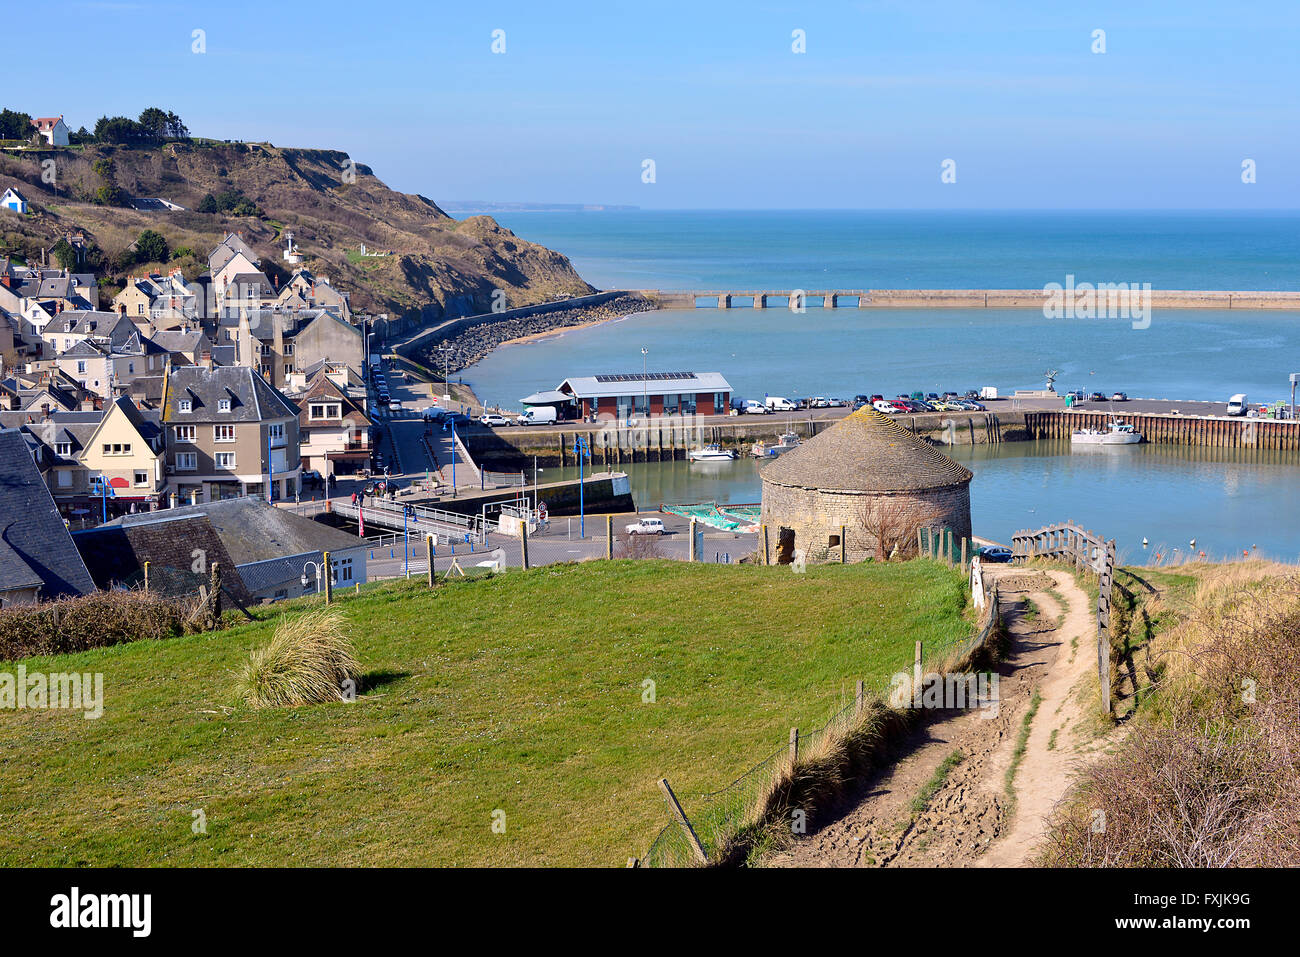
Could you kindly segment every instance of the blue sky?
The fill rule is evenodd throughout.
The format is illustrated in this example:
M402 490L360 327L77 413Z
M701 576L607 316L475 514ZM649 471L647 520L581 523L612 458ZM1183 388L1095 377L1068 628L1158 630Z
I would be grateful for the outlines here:
M344 149L395 188L448 200L627 203L649 208L1196 208L1271 209L1300 207L1300 5L1293 2L932 2L913 0L850 3L682 2L517 3L355 2L193 4L47 1L41 17L67 24L79 41L76 55L9 63L0 104L39 115L63 112L74 129L104 114L136 115L149 104L177 111L195 134ZM1256 161L1257 183L1240 181L1244 159ZM956 183L939 180L944 159L956 161ZM656 161L656 183L642 183L642 160ZM492 31L505 30L506 53L492 53ZM191 52L195 29L206 31L206 54ZM1090 52L1097 29L1105 31L1106 53ZM791 52L796 28L806 35L806 53Z

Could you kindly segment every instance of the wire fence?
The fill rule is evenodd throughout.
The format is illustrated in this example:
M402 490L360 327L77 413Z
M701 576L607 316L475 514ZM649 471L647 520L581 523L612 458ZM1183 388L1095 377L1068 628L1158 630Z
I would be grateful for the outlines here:
M709 859L713 861L727 843L757 812L761 801L781 772L789 767L794 755L817 749L828 734L839 734L850 724L856 712L870 700L887 702L895 686L892 679L869 690L863 685L852 701L835 712L818 728L805 732L793 731L789 741L722 788L700 794L689 802L690 822ZM928 663L964 666L967 657L990 640L1001 614L996 584L990 588L983 622L972 634L923 648ZM673 820L659 832L638 864L647 867L682 867L695 865L699 858L694 846L682 825Z

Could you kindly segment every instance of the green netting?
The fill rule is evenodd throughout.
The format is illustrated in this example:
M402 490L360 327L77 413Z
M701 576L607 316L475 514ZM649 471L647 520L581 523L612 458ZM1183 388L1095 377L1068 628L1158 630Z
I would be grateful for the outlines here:
M715 502L693 504L661 504L660 511L669 514L673 514L688 518L693 518L707 525L721 530L737 532L746 532L755 530L758 513L760 506L721 506Z

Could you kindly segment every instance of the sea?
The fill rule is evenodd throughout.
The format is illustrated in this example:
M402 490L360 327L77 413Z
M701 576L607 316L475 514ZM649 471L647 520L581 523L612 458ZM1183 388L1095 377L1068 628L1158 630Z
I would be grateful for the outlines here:
M1300 371L1300 311L1153 309L1149 324L1122 319L1049 319L1037 310L965 309L822 309L810 303L806 311L703 308L654 312L499 349L461 374L486 403L516 410L521 396L553 387L568 376L641 371L722 371L739 395L852 397L855 393L1041 388L1052 370L1058 390L1125 391L1132 397L1219 400L1242 391L1255 403L1290 398L1289 374ZM1048 212L724 211L520 212L493 214L517 235L565 253L588 282L605 289L1041 288L1050 281L1150 283L1155 289L1300 290L1300 213L1089 211ZM1081 456L1053 443L1007 443L998 447L951 450L977 474L971 492L976 533L1005 542L1015 530L1071 517L1115 538L1131 562L1161 550L1161 562L1187 554L1190 540L1215 558L1257 554L1300 560L1300 510L1295 499L1300 460L1143 446L1103 458ZM637 501L756 501L758 488L755 465L742 462L718 474L675 462L631 467Z

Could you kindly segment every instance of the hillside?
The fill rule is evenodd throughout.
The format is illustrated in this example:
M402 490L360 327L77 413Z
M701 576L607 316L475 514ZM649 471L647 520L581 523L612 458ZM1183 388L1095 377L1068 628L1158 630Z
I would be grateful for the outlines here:
M59 149L0 152L0 191L16 185L32 205L30 215L0 214L0 252L34 256L69 230L82 229L99 249L110 286L130 268L119 257L145 228L162 232L173 250L190 246L197 255L178 263L192 274L202 270L207 252L229 231L240 232L274 272L281 265L282 231L291 230L307 258L305 265L351 295L354 310L428 319L491 309L493 290L502 289L510 306L592 291L562 254L523 240L485 215L455 221L426 197L392 191L365 166L336 151L196 140L153 147L84 146ZM255 206L259 215L197 212L205 197L235 192ZM95 203L96 197L156 197L184 207L186 211L143 211ZM47 161L53 159L57 188L41 180ZM361 244L391 256L361 257Z
M785 744L790 726L815 729L852 697L858 676L875 689L911 661L914 641L939 642L969 635L961 576L933 561L813 567L796 576L788 568L647 561L587 562L445 583L432 592L417 579L336 592L366 674L358 701L253 711L235 702L235 674L252 649L268 644L277 617L320 603L319 597L256 610L262 621L211 633L24 660L30 672L103 672L104 714L92 721L73 711L12 711L4 715L7 748L0 749L0 865L479 865L621 865L644 851L668 819L655 779L667 774L690 813L701 811L700 793L720 788ZM190 828L195 809L204 810L208 833L196 837ZM493 833L493 811L505 812L505 833Z

